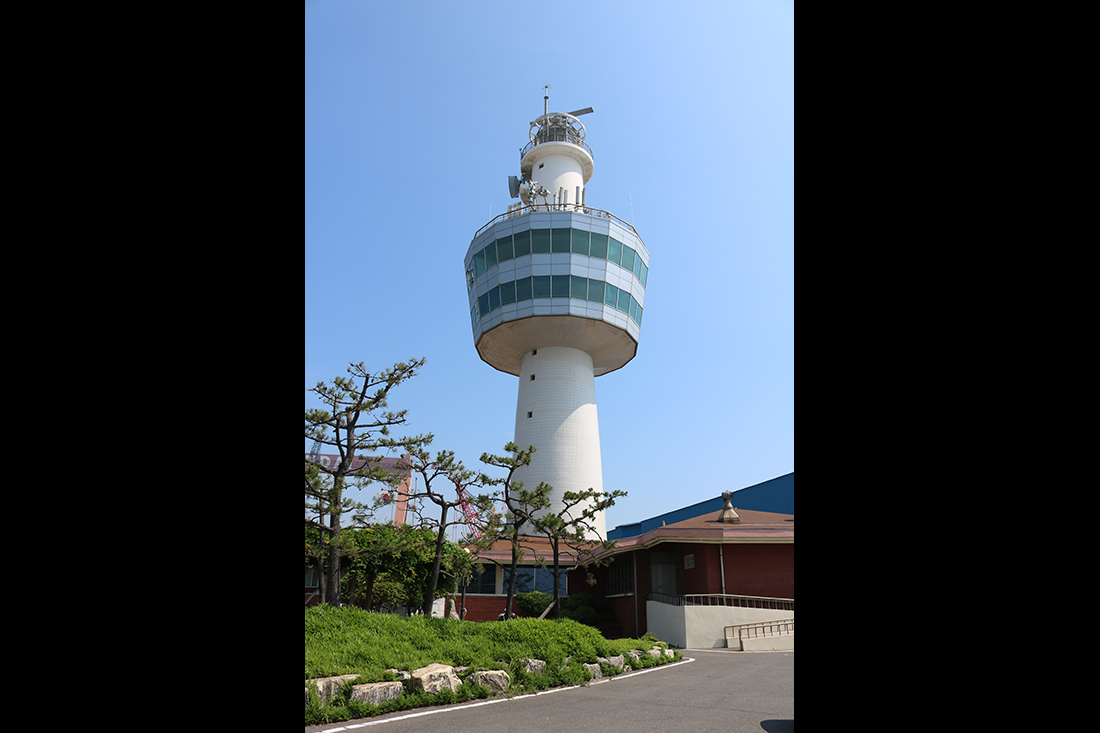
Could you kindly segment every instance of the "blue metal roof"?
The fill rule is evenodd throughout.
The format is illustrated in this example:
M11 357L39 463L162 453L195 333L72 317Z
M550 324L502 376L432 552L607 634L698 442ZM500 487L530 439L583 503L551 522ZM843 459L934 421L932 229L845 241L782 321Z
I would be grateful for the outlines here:
M733 492L732 504L735 508L789 514L794 514L794 473L791 473ZM724 500L719 497L707 500L635 523L620 525L607 532L607 539L614 540L636 536L650 531L665 524L671 524L711 512L719 513L724 505Z

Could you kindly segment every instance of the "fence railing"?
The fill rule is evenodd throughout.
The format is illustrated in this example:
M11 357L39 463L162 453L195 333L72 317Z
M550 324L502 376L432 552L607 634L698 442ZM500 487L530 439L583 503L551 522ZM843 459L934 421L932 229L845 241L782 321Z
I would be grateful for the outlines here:
M476 240L481 233L499 221L509 218L520 216L531 213L561 211L577 212L599 218L603 218L616 222L636 235L637 231L631 223L626 222L610 212L590 207L577 203L551 203L547 204L517 204L504 213L498 215L477 230L472 238Z
M794 612L794 599L790 599L720 594L691 594L680 596L669 595L656 592L649 592L646 599L676 606L719 606L753 608L787 611Z
M794 619L784 619L775 621L729 626L724 627L724 636L727 641L736 635L740 643L745 639L751 639L776 636L782 634L794 634Z

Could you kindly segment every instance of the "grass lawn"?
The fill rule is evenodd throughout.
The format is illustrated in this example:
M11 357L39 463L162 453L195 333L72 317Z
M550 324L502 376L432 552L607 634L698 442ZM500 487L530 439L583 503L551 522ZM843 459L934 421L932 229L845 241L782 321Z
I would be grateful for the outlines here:
M347 692L353 684L396 680L387 669L409 671L435 663L469 667L461 689L456 694L446 690L434 697L406 689L399 699L377 706L355 703L342 696L324 705L313 695L306 705L306 725L332 722L436 704L488 697L488 690L474 683L470 675L476 671L503 669L512 676L512 692L521 693L563 685L584 684L592 675L580 665L597 663L597 657L612 657L634 649L645 650L665 644L652 638L606 640L596 629L573 621L525 618L499 622L475 622L419 616L408 617L367 612L357 608L321 605L305 609L305 680L348 674L360 675L344 687ZM647 667L682 658L677 650L674 658L642 656L637 662L626 656L627 669ZM517 661L524 657L547 661L547 672L529 676ZM614 674L619 670L603 665L603 674Z

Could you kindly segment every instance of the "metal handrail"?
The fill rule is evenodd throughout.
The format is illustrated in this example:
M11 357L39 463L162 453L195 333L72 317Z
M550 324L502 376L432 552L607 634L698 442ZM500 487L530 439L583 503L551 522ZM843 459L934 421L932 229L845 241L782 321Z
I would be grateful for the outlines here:
M553 211L574 211L597 217L615 221L638 236L636 229L631 225L610 212L589 207L576 203L534 204L519 206L497 216L478 229L471 241L476 240L481 233L501 220L530 213Z
M783 633L787 632L794 633L794 619L783 619L775 621L744 624L724 627L724 638L728 640L731 636L730 631L736 629L739 642L745 638L758 638L768 635L759 633L765 630L780 629L779 633ZM746 634L749 630L753 633L750 635Z
M533 139L528 142L520 152L521 161L532 148L548 142L563 142L575 145L584 149L588 154L594 158L593 152L582 136L570 128L562 126L554 125L540 130Z
M646 599L677 606L718 606L756 608L776 610L794 611L794 599L721 594L688 594L680 596L676 596L650 591Z

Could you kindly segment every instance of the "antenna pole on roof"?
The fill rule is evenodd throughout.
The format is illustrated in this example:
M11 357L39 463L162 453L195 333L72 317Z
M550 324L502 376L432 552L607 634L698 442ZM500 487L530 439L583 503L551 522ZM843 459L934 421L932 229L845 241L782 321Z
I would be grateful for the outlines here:
M548 83L544 85L544 116L548 114L548 90L553 87Z

